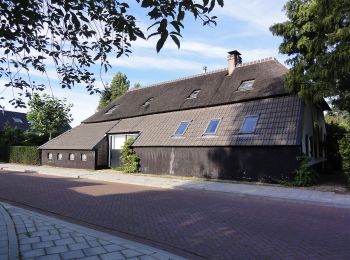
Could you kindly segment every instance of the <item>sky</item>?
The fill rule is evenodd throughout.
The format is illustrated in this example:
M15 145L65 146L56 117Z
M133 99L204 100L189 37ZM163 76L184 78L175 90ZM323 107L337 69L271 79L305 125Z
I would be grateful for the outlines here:
M286 0L226 0L223 8L217 7L212 14L218 16L216 27L203 27L201 21L189 18L185 21L180 50L170 39L164 46L160 53L155 52L156 38L152 38L147 41L141 39L132 43L132 54L128 57L115 58L111 56L109 60L112 67L108 72L102 75L102 83L98 75L99 71L98 67L91 69L97 76L96 87L102 88L104 84L109 83L117 71L125 73L133 86L137 81L143 88L152 84L202 73L204 65L209 71L227 67L227 51L238 50L242 55L243 62L247 62L270 57L276 57L283 65L287 57L278 53L278 47L282 39L272 35L268 28L273 24L287 20L283 9ZM73 104L72 113L73 118L72 127L77 126L82 121L96 112L99 99L99 94L90 95L83 86L77 86L69 90L61 88L53 67L47 66L49 80L54 96L61 98L67 98L68 102ZM4 80L0 78L0 93L6 99L0 100L0 104L4 106L6 110L26 112L26 109L16 109L8 103L12 96L12 91L3 86ZM144 11L137 6L135 1L128 1L131 5L132 13L137 17L138 25L145 30L152 23L144 16ZM33 80L49 84L46 76L34 71L30 72Z

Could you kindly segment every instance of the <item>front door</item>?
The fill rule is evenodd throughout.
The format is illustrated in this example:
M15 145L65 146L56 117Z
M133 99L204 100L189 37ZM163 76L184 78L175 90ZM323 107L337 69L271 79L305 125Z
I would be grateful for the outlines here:
M109 137L110 157L109 166L112 168L116 168L121 166L120 156L122 147L127 139L132 138L134 138L138 135L136 134L119 134L117 135L110 135Z

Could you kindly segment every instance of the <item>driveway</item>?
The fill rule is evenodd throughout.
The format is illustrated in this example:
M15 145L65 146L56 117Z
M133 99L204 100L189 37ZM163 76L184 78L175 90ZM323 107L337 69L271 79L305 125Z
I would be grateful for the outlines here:
M1 171L0 176L0 199L15 202L45 211L102 229L120 233L151 244L162 245L166 250L192 258L225 259L249 259L253 258L284 259L350 259L350 209L305 204L288 201L263 199L222 193L184 190L171 190L140 186L79 179L60 178L46 175Z

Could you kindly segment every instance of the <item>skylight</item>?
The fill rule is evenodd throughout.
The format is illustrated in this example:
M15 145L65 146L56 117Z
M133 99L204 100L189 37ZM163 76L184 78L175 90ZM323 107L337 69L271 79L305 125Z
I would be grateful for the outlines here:
M187 98L188 99L193 99L197 98L198 95L200 91L200 89L196 89L198 90L194 90Z
M183 136L185 133L190 123L190 121L184 121L180 122L180 123L176 131L175 132L174 136Z
M113 106L106 112L104 113L107 114L111 114L117 109L119 105L115 105Z
M215 135L219 126L219 125L221 121L221 119L212 119L209 123L204 133L204 135Z
M146 108L148 108L149 107L151 102L153 99L154 98L150 98L142 105Z
M16 123L24 124L23 123L23 122L20 118L14 117L12 117L13 121Z
M258 115L254 115L252 116L246 116L244 120L243 124L240 131L241 134L251 134L255 132L256 127L258 119Z
M239 91L247 91L253 89L253 85L255 80L245 80L247 81L242 81L242 82L239 87L238 90Z

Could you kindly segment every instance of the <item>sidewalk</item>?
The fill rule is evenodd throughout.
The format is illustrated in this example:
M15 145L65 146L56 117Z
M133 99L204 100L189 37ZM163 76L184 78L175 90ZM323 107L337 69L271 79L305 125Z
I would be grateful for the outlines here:
M74 169L61 168L46 166L36 166L13 164L0 163L0 169L12 171L21 171L31 173L35 173L58 176L62 177L79 178L102 181L138 185L157 187L171 189L188 189L223 192L247 196L257 196L274 199L297 201L305 203L312 203L322 205L346 208L350 208L350 195L341 194L337 194L333 192L324 192L304 189L302 188L290 188L267 185L232 183L228 183L209 181L200 181L177 178L167 178L134 174L125 174L117 172L104 170L94 171L90 170Z
M4 260L29 259L37 260L86 259L109 260L126 259L153 260L166 259L185 259L155 248L127 240L101 232L63 221L37 213L3 203L0 203L0 259Z

